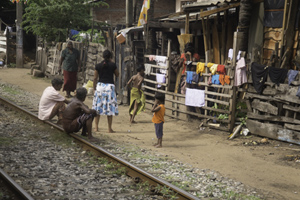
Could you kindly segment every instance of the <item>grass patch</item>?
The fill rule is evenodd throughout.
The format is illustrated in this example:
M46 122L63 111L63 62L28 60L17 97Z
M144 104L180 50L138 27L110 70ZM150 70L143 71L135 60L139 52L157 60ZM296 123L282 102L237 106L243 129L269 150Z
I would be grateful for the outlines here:
M62 146L69 147L73 146L73 139L65 133L60 131L53 131L53 133L51 134L49 139L56 144Z
M17 89L10 87L4 86L3 89L4 92L7 93L14 95L20 94L20 90L19 92Z
M238 193L231 191L223 191L222 193L224 198L227 199L232 199L247 200L260 200L260 198L258 197L252 196L254 195L248 195L250 196L243 194Z
M16 142L16 140L11 138L4 137L0 137L0 145L3 146L1 145L5 146L14 145Z

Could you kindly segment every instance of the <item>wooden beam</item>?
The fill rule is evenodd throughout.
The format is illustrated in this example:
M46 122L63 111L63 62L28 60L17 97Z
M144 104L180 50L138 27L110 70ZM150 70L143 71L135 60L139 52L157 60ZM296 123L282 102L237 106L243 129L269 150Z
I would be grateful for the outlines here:
M208 11L200 12L200 16L201 18L209 16L213 14L227 10L231 8L234 8L240 6L240 2L233 4L223 7L215 9Z
M247 122L247 126L252 134L253 134L274 139L284 141L293 143L298 144L300 144L300 132L293 131L288 129L283 129L282 126L274 124L263 123L248 119Z
M260 120L274 122L283 122L293 124L300 124L300 120L295 119L287 117L281 116L268 116L256 114L249 112L247 114L248 119L251 119Z
M189 34L189 13L186 13L185 27L185 34Z
M170 28L174 28L178 29L183 28L185 27L185 23L183 22L160 22L148 21L147 24L149 28L164 28L168 29Z
M278 108L275 106L274 106L269 103L257 100L256 98L252 103L251 105L253 109L254 109L267 113L274 115L277 115L278 113Z

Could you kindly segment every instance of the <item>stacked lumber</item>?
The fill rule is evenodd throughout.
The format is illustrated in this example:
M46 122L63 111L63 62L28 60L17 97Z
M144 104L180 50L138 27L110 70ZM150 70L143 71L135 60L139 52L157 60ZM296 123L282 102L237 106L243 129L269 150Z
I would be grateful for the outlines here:
M298 74L295 81L290 85L286 82L283 84L277 85L271 82L269 76L265 84L265 88L261 94L257 94L257 93L252 84L251 79L248 83L248 88L247 92L245 96L247 103L248 109L247 118L247 126L252 134L297 144L300 144L300 99L296 94L298 90L299 84L299 74Z

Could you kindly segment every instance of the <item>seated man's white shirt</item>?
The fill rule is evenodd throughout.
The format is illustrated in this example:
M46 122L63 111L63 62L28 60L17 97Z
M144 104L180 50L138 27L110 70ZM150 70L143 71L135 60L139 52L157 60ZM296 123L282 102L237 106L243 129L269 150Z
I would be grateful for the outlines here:
M46 88L43 93L39 103L39 109L38 118L42 120L46 120L49 119L50 113L51 115L52 110L56 103L60 101L64 101L66 99L52 86L50 86Z

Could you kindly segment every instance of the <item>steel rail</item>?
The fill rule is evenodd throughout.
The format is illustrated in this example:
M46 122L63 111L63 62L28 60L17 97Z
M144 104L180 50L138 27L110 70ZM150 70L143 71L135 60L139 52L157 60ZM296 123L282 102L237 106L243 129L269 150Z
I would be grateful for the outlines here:
M151 174L135 166L129 162L123 159L116 156L104 149L97 145L93 144L77 135L72 133L73 134L67 134L74 138L75 142L86 149L88 149L96 154L100 156L105 157L113 162L121 165L121 167L125 167L128 176L132 177L137 180L147 181L150 185L154 187L158 186L167 187L176 194L177 194L178 200L198 200L200 199L191 194L164 180L154 176ZM48 124L61 131L64 132L63 128L52 122L48 120L43 121L38 119L36 114L33 113L4 98L0 96L0 100L10 106L14 108L22 111L39 121Z
M34 198L33 198L19 185L4 171L1 168L0 171L0 177L12 188L15 193L16 191L16 195L25 200L34 200Z

